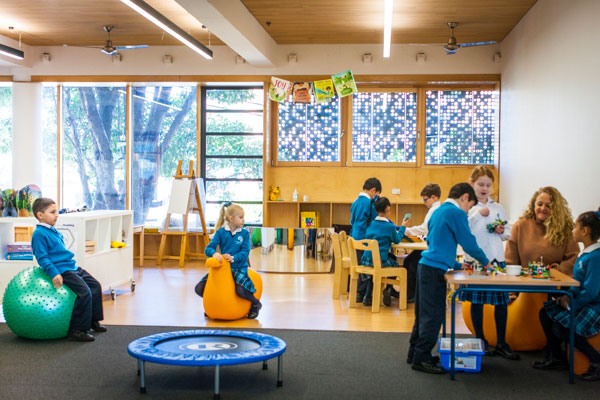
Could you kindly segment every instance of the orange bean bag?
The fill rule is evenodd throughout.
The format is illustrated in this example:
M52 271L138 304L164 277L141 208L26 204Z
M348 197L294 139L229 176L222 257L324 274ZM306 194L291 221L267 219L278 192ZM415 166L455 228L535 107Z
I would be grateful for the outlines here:
M251 306L251 302L236 295L235 290L235 283L231 271L230 263L227 261L220 262L216 259L211 257L206 260L206 266L210 269L203 296L204 311L211 319L234 320L245 317L249 312ZM260 299L262 292L262 280L259 274L250 268L248 268L248 274L256 289L255 298Z
M576 349L575 348L573 368L576 375L581 375L587 371L589 367L589 360L583 353ZM600 351L600 333L599 333L591 337L587 338L589 343L598 351Z
M539 310L543 307L543 303L547 300L547 294L543 293L520 293L516 300L507 306L507 318L506 341L513 351L531 351L543 349L546 344L546 340L543 330L539 321ZM490 345L495 346L497 341L495 320L494 315L494 306L490 305L484 305L484 318L483 322L484 334L486 339ZM473 324L471 318L471 302L463 302L462 307L462 312L464 321L470 331L474 334Z

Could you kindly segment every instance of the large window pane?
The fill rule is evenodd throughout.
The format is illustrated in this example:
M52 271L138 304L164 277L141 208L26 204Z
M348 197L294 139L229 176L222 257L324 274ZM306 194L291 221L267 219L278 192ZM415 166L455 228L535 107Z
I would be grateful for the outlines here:
M417 93L360 93L353 96L352 159L355 162L416 162L417 110Z
M42 152L43 156L42 161L42 192L44 197L56 199L58 191L57 186L57 156L58 152L57 145L57 86L43 86L42 111Z
M0 169L2 172L0 175L0 190L12 188L12 87L9 85L5 86L0 86Z
M64 133L63 158L64 162L63 181L63 206L73 209L85 206L91 209L125 209L125 147L126 143L125 128L125 87L87 87L64 87Z
M263 120L262 111L258 112L247 112L243 113L237 112L207 112L206 119L206 132L213 133L225 133L229 132L252 133L261 133L263 130Z
M426 163L431 164L494 164L498 139L498 91L482 91L455 90L451 91L426 91Z
M339 101L335 100L329 103L295 104L289 102L279 103L278 120L278 161L303 161L328 162L340 160L339 121Z
M132 206L135 223L150 226L163 226L163 221L166 215L173 176L175 174L178 160L184 160L184 172L186 174L189 160L196 160L196 86L143 86L132 88L133 101L132 124L133 135L132 162Z
M218 158L210 158L206 160L206 177L209 178L232 179L261 179L263 174L263 163L262 159L252 159Z
M262 135L245 136L233 135L225 136L211 135L206 137L207 144L206 155L244 155L263 156L263 139Z

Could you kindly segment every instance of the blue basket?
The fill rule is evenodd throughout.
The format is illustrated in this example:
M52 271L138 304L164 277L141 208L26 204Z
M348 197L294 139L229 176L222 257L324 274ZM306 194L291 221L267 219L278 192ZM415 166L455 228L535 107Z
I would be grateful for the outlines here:
M476 372L480 372L481 368L481 356L485 354L483 347L483 342L481 339L469 338L457 338L455 341L455 371ZM439 338L438 351L440 355L441 366L448 371L450 370L450 356L451 350L450 345L451 341L450 338Z

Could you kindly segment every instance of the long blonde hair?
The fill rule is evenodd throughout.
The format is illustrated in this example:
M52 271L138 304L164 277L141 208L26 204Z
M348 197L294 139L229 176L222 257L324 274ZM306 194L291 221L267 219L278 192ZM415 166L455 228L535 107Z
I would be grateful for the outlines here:
M239 205L231 202L227 202L222 205L220 210L218 219L215 226L215 232L219 229L224 226L227 217L232 216L238 211L244 213L243 208Z
M545 193L549 195L551 199L550 209L551 211L550 215L543 223L546 229L546 233L544 237L549 243L555 246L560 246L565 244L572 236L572 232L574 225L572 214L567 201L557 189L551 186L539 188L535 193L530 200L528 208L521 218L528 218L535 219L535 203L537 198L541 193Z

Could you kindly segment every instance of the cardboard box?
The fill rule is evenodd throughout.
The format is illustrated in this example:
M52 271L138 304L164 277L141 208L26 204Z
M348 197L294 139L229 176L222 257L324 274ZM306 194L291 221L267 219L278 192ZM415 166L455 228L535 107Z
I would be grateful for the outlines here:
M320 219L319 212L317 211L304 211L300 213L300 224L301 228L319 228L320 226Z

